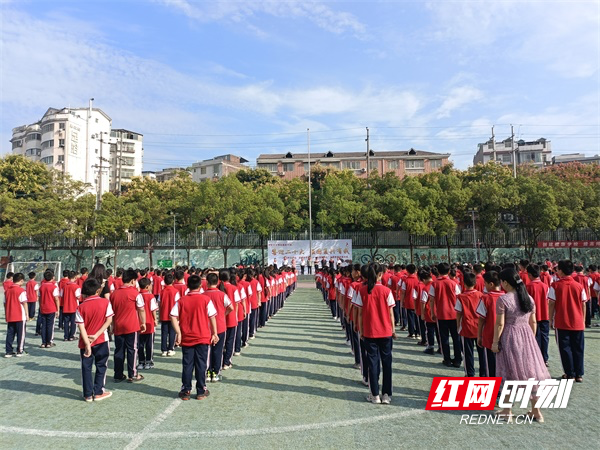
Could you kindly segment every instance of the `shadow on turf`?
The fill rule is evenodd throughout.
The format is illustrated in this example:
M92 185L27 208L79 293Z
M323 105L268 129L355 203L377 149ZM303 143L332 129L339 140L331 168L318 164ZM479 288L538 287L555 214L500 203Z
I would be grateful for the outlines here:
M44 383L34 383L18 380L0 380L0 389L2 389L16 393L21 392L37 395L45 395L57 397L75 399L81 401L82 393L81 389L74 389L66 387L48 385Z

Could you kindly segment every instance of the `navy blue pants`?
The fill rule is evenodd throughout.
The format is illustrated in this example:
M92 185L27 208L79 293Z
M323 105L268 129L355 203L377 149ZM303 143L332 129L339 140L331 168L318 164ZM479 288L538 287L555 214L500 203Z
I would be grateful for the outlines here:
M234 347L234 351L237 353L241 352L242 339L243 329L243 321L239 321L237 326L236 329Z
M337 318L337 301L334 299L329 299L329 302L332 316L334 319Z
M175 341L175 336L176 334L171 322L169 321L161 321L161 352L166 352L174 349Z
M425 321L419 316L417 316L418 332L421 338L421 342L424 343L427 341L426 332L426 328Z
M40 335L41 337L41 333L42 317L41 310L42 309L38 308L38 311L36 323L36 327L35 331L36 335Z
M251 310L249 321L249 337L253 337L255 335L258 323L259 309L260 308L256 308Z
M226 331L225 343L224 348L223 365L230 365L232 356L234 351L235 339L237 331L237 325L232 327L228 327Z
M34 302L29 302L27 303L28 309L28 314L30 319L33 319L35 316L36 304L38 303Z
M440 345L439 331L435 322L426 322L426 333L427 347L431 348L435 347L436 339L439 347Z
M75 313L63 313L63 321L64 335L64 339L66 340L74 338L75 333L76 329L75 320Z
M91 347L92 351L92 355L88 357L84 356L85 349L80 349L81 362L82 378L83 396L86 398L90 397L94 395L99 395L103 393L106 379L106 373L108 368L109 350L109 342L105 342ZM96 368L96 372L94 378L92 375L93 364Z
M268 301L266 302L262 301L260 308L258 326L260 327L264 327L266 323L267 319Z
M20 321L16 322L7 322L6 349L6 354L18 353L22 353L24 351L25 335L25 321ZM13 343L16 336L17 342L17 348L14 352Z
M491 349L485 348L485 359L487 370L487 376L490 377L495 377L496 375L496 355Z
M192 387L192 377L195 370L197 394L201 394L205 392L206 386L206 375L208 358L209 346L208 344L196 344L198 345L187 347L182 347L182 386L181 390L187 391L191 391Z
M155 333L150 333L148 334L140 334L139 339L138 349L139 353L139 363L149 363L153 362L153 350Z
M127 364L128 378L135 378L137 375L137 360L139 332L137 332L127 334L114 336L115 347L114 360L114 378L119 379L123 377L124 372L125 356L127 356Z
M223 361L223 352L225 341L226 331L218 334L219 341L215 344L211 346L210 356L208 366L208 370L217 374L221 372Z
M584 331L556 329L556 337L559 349L562 364L565 374L569 377L580 377L584 375Z
M485 349L477 346L476 342L477 338L469 338L461 336L464 355L465 367L465 376L470 377L475 377L475 349L477 349L479 366L479 377L487 377L487 366L485 360Z
M60 306L59 309L59 314L58 323L59 329L63 329L63 306Z
M373 396L379 395L379 377L381 372L383 372L382 393L392 396L392 337L384 338L364 338L366 349L370 391Z
M42 339L42 344L47 345L52 343L54 339L54 325L55 321L56 313L52 313L48 314L41 314L41 328L40 332Z
M540 348L544 361L547 362L549 358L548 354L549 334L549 320L537 321L536 340Z
M244 320L243 319L241 330L241 345L242 347L247 344L248 339L249 335L249 327L250 317L248 314Z
M452 337L454 359L452 360L459 363L462 361L462 347L460 338L457 329L457 324L455 318L450 320L438 320L438 325L443 356L445 361L452 361L450 354L450 348L449 337Z
M407 318L409 335L417 335L417 318L414 309L406 309L407 313Z
M398 326L400 323L400 302L396 300L395 305L393 310L394 314L395 325Z

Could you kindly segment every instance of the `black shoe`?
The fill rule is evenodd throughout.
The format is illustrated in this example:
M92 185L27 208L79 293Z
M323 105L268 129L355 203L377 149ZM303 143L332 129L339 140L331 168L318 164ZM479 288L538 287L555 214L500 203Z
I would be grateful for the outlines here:
M206 398L210 395L210 393L208 389L205 389L204 392L200 393L197 394L196 399L198 400L202 400Z
M437 348L439 349L435 352L438 354L442 354L442 352L441 348Z
M451 361L453 367L460 368L461 366L462 361L453 360L452 363Z
M190 391L183 390L179 392L178 396L181 400L186 401L186 400L190 400Z
M453 363L452 362L447 360L443 360L442 363L444 366L449 367L453 367Z
M423 353L431 355L434 355L435 353L434 349L432 348L428 348L423 351Z
M114 378L114 382L119 383L126 380L128 377L124 374L119 377L115 376Z

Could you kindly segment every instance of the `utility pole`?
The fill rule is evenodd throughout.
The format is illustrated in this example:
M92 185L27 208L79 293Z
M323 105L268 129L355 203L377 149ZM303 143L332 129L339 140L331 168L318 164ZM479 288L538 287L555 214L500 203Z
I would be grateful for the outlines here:
M513 164L513 177L516 178L517 174L516 170L517 166L516 159L516 151L514 143L514 128L512 124L511 125L511 145Z
M471 213L473 230L473 243L476 262L479 262L479 258L477 240L475 224L475 211L476 210L472 209L469 212Z
M118 165L118 193L117 195L121 196L122 171L121 173L122 167L122 157L123 139L122 132L120 132L120 140L119 151L118 156L119 154Z
M173 259L172 263L173 267L175 267L175 263L176 243L176 213L173 213Z
M95 98L89 98L89 107L88 111L86 115L86 152L85 159L86 163L85 170L85 183L89 182L88 173L90 164L89 157L90 137L89 122L92 116L92 112L93 110L92 105Z
M98 168L99 169L98 173L97 190L96 209L99 210L101 205L102 188L102 184L103 156L103 132L100 132L100 154Z
M496 162L497 158L495 142L494 127L493 125L492 127L492 134L491 139L492 143L493 161Z
M366 141L367 145L366 154L367 170L366 168L367 179L368 179L370 170L370 148L369 133L369 129L370 128L366 127L366 134L367 132Z
M308 186L309 200L308 198L309 204L309 257L312 263L312 203L311 170L310 147L310 130L311 129L307 128L307 139L308 161Z

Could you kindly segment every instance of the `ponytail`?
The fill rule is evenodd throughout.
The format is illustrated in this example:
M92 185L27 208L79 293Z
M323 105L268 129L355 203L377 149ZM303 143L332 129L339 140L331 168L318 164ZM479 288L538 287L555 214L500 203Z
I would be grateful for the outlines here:
M499 278L507 283L514 288L516 293L520 310L525 313L531 312L533 309L533 304L524 284L517 271L513 268L508 268L501 271L499 275Z
M383 266L377 263L373 263L368 266L367 277L367 290L369 294L370 294L378 280L378 275L384 271Z

